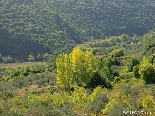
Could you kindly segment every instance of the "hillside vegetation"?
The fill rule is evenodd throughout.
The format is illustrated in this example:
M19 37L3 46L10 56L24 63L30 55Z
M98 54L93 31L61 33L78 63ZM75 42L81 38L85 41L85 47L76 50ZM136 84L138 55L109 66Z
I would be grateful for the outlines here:
M0 39L1 37L0 46L0 54L3 56L10 56L18 60L22 59L27 62L28 55L32 52L35 57L39 54L45 54L46 52L50 54L57 55L62 52L70 52L75 45L80 44L87 41L91 41L99 39L103 39L107 36L113 36L125 34L132 36L135 34L142 35L146 33L150 30L154 29L155 23L155 4L154 0L83 0L45 0L0 0Z
M104 116L115 116L146 115L155 116L155 30L153 30L155 25L154 19L155 13L155 2L152 0L1 0L0 3L0 85L0 115L5 116Z
M36 65L29 66L31 65L8 67L0 66L0 114L4 116L24 116L28 115L65 116L69 116L96 115L100 116L104 115L109 116L119 116L136 114L141 115L148 115L153 116L155 113L155 68L154 41L155 37L153 31L141 37L136 37L137 43L128 44L128 42L132 41L136 38L131 38L126 35L111 37L121 40L116 44L106 47L100 46L100 43L107 41L109 43L112 39L100 40L93 48L93 42L82 44L75 47L73 49L69 54L61 53L56 59L52 59L48 62ZM123 41L124 45L121 44L125 37L128 37L128 41ZM138 49L134 51L135 47ZM91 45L85 48L85 47L85 46Z

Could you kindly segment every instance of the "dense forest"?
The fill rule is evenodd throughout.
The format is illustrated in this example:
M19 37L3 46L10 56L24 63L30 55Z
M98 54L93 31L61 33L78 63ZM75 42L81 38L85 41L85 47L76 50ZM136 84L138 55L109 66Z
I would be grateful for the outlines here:
M4 57L12 57L14 62L19 61L28 61L28 56L31 55L36 58L38 54L44 55L46 53L54 55L58 55L63 52L67 53L71 52L72 48L76 45L89 41L93 41L99 39L103 39L107 36L119 36L125 34L132 36L135 34L139 35L143 35L150 30L154 29L155 23L155 2L152 0L1 0L0 3L0 54Z
M144 115L155 116L155 29L155 2L152 0L1 0L0 3L0 116L104 116L137 116Z

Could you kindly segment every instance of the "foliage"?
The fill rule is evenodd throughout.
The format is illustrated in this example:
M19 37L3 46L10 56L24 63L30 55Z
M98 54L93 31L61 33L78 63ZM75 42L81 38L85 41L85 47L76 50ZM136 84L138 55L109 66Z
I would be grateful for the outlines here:
M29 107L33 105L34 103L35 105L38 101L38 99L36 95L32 94L31 93L28 97L28 103Z
M129 38L129 36L125 34L122 34L120 37L123 42L127 41Z
M35 61L35 57L31 55L28 56L28 61L30 62L34 62Z
M130 83L117 83L115 84L113 89L112 90L109 94L108 96L109 100L108 104L106 106L102 111L104 115L114 115L116 114L122 116L123 114L124 116L123 111L139 111L144 110L146 112L152 112L153 115L154 109L154 94L151 93L155 90L153 89L155 86L153 85L149 85L149 86L144 84L142 80L135 80L135 81L129 84Z
M111 67L112 65L112 61L110 57L106 57L108 58L104 58L102 62L103 69L102 70L103 75L105 75L108 80L112 81L114 77L113 76L113 71Z
M53 71L53 73L56 67L55 65L55 61L56 60L52 59L50 61L46 63L42 63L30 66L26 64L27 65L22 66L12 67L9 68L5 67L1 68L0 66L1 73L0 74L1 77L5 77L4 78L0 78L0 81L8 81L13 79L18 78L26 77L30 75L42 73L51 72Z
M130 58L126 64L128 68L128 71L131 72L133 71L133 67L139 64L140 64L139 60L135 58L131 58L131 60Z
M19 105L23 104L22 100L19 98L17 98L13 100L17 105Z
M120 116L124 115L122 111L146 111L154 113L155 109L155 78L155 69L154 65L155 61L154 49L155 31L151 31L143 36L134 35L133 37L129 37L127 34L132 35L136 33L135 26L139 33L143 33L140 29L145 27L149 28L154 24L150 24L154 21L148 23L149 27L141 25L144 20L149 21L151 18L145 8L151 12L154 10L154 1L148 1L146 6L142 4L147 2L145 1L141 0L133 1L120 0L111 1L113 0L83 1L67 0L51 1L47 0L31 1L20 0L15 1L3 0L0 9L1 10L0 35L2 39L0 46L7 49L0 50L0 62L4 62L0 65L0 115L5 116L32 115L36 116L43 115L49 116L53 115L58 116L66 116L85 115L96 116L101 115ZM16 62L21 62L29 59L29 61L40 61L44 60L44 63L36 63L39 65L34 65L30 63L25 63L21 66L17 66L16 64L3 64L3 63ZM131 15L131 11L133 9L140 15L135 14L128 20L126 16ZM68 52L78 43L86 42L84 41L90 41L83 44L76 46L71 53ZM121 26L118 26L115 22L114 18L118 17ZM105 25L109 24L109 17L113 22L109 28ZM122 35L120 36L113 36L105 37L105 35L111 34ZM127 20L129 24L122 28L122 25L124 25ZM25 17L24 22L20 22L23 16ZM142 13L137 11L143 11L143 18L140 18ZM112 13L116 13L120 11L120 14L111 15ZM61 53L58 58L56 59L58 53ZM130 11L130 15L125 13ZM104 23L97 22L102 20ZM14 55L8 55L7 52ZM128 31L124 28L131 29ZM23 35L19 34L20 30ZM132 25L132 21L136 24ZM12 9L15 13L12 14ZM122 16L123 11L125 15ZM144 19L145 15L148 17ZM118 27L113 28L114 25ZM122 17L124 20L121 22ZM106 18L107 22L104 22ZM137 23L136 19L139 19ZM4 51L7 51L5 55ZM116 33L113 32L114 29Z
M106 93L101 93L97 95L94 101L88 104L89 113L90 112L91 112L95 115L100 115L101 114L103 109L105 109L106 105L107 105L109 100Z
M91 101L95 101L97 96L100 94L106 93L107 91L107 89L103 89L99 86L97 87L93 90L93 92L90 96Z
M155 83L155 69L152 64L144 64L140 66L139 73L146 83Z
M57 93L54 93L53 97L52 97L55 109L56 108L63 107L66 103L70 102L70 97L67 92L63 91L61 91Z
M150 108L148 107L152 108L155 108L155 102L153 96L147 95L143 95L142 97L138 99L139 107L144 108Z
M75 87L74 86L74 90L71 94L71 98L74 105L73 109L72 110L77 113L80 114L84 114L86 111L88 106L87 105L89 98L88 100L87 91L82 87L77 87L79 86Z
M52 97L51 93L44 93L40 95L38 99L39 99L39 101L44 105L48 105L51 101L52 103Z
M108 114L108 115L113 116L117 116L115 115L120 116L124 116L123 111L127 111L126 110L125 106L124 108L123 105L119 104L114 104L112 108L110 110Z
M73 90L68 92L62 89L60 89L56 87L55 89L49 86L50 87L45 87L39 88L35 85L31 86L32 87L28 88L28 92L24 95L25 88L20 89L22 90L21 96L18 92L19 88L13 86L14 90L12 91L17 91L15 95L11 97L8 96L6 100L0 97L0 104L2 105L2 109L3 109L1 114L5 116L6 115L52 115L50 114L57 115L64 115L68 116L73 115L112 115L116 114L119 116L121 116L124 110L126 111L130 110L137 111L142 111L140 110L148 111L153 113L154 109L154 92L155 86L153 85L147 85L140 79L139 79L132 82L127 82L129 83L124 82L118 83L118 82L114 84L112 89L107 89L99 87L101 86L96 87L93 91L89 92L84 88L82 87L74 86ZM7 91L12 88L8 88L8 87L10 83L9 81L6 85L2 84L0 84L1 88L1 93L2 91L2 87L6 87Z
M79 46L78 46L73 49L73 50L69 55L65 54L64 55L62 54L58 57L56 61L57 69L57 78L59 86L68 89L66 88L70 88L75 85L84 86L86 86L91 78L93 78L95 72L96 73L98 71L100 63L96 56L90 51L85 53L81 50Z
M121 35L120 39L125 42L130 39L128 35L132 35L136 34L138 35L142 35L148 31L154 29L155 20L154 19L154 0L145 1L147 0L132 0L128 1L124 0L123 1L115 0L103 0L92 1L74 0L70 1L66 0L42 0L44 1L36 0L35 1L29 0L30 1L22 0L16 0L12 1L8 0L1 0L1 4L0 9L1 9L0 18L0 37L1 39L0 48L3 48L0 52L3 56L10 56L19 60L27 60L28 55L33 52L35 56L46 53L54 54L58 54L62 52L69 52L76 45L88 41L92 41L105 38L105 36ZM116 40L112 41L114 40L108 42L110 43L103 42L102 46L114 45ZM151 35L145 37L149 38L153 38L155 36Z
M114 50L110 53L109 54L110 56L115 57L119 57L124 56L124 53L122 49L116 49Z
M133 67L133 73L134 77L139 78L140 77L139 70L139 65L137 65Z

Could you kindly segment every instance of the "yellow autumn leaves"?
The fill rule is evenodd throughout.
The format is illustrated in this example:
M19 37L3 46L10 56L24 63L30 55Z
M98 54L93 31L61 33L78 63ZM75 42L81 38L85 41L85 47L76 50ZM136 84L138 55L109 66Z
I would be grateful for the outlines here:
M97 72L98 69L100 64L99 60L95 55L94 56L92 51L90 51L85 52L78 46L73 49L73 50L69 55L65 54L60 54L56 61L57 71L57 80L60 87L65 88L69 88L75 85L81 86L85 86L90 78L91 78L94 73Z

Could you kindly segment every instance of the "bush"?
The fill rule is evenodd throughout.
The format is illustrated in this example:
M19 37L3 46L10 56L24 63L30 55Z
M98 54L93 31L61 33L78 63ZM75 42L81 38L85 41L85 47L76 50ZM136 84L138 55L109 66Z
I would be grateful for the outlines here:
M134 77L139 78L140 77L139 70L139 65L137 65L133 67L133 73Z
M139 64L140 64L139 60L138 60L135 58L131 58L131 60L130 58L126 64L128 68L128 71L131 72L133 71L133 67Z
M51 93L43 93L43 95L42 93L40 97L39 95L39 100L43 105L47 105L51 103L52 101L52 97Z
M120 104L115 104L110 110L108 114L110 116L124 116L123 111L125 111L127 109Z
M109 53L110 56L115 57L119 57L124 56L124 53L122 49L116 49Z
M64 105L70 101L70 97L67 92L63 91L59 91L59 92L54 93L53 97L52 100L53 98L54 108L56 108L57 109L64 106Z
M13 101L18 105L19 105L23 104L22 100L18 98L15 98Z
M144 64L140 66L139 73L143 79L147 84L151 83L155 83L155 69L152 64Z
M92 102L96 101L96 97L100 94L106 93L107 91L107 89L101 89L103 88L99 86L97 87L93 90L93 92L90 96L90 98Z
M86 89L82 87L75 86L74 89L74 90L71 94L71 99L74 105L75 106L71 109L76 113L81 114L85 114L83 113L87 112L88 108L88 102L89 100Z
M144 96L138 99L139 107L142 108L155 108L155 102L153 96L147 95Z
M90 103L89 106L89 113L98 114L102 113L102 109L104 109L107 104L109 100L106 93L102 93L98 95L97 94L96 100Z

